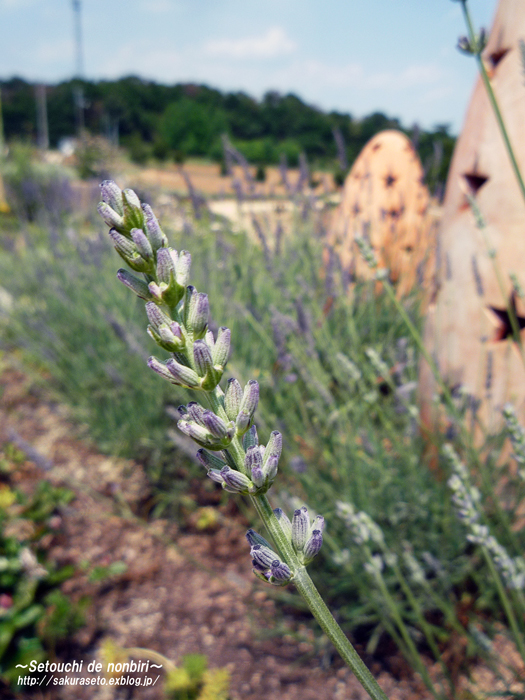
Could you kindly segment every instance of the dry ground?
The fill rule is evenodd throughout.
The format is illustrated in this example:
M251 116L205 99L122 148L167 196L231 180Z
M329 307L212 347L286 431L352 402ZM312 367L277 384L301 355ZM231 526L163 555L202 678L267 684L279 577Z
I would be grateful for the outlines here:
M98 654L102 640L109 638L122 647L142 647L159 651L175 662L186 653L206 653L211 667L227 667L231 672L231 699L256 700L269 695L287 700L349 699L360 700L366 696L350 673L334 660L329 646L315 643L312 631L292 617L277 617L271 594L251 573L243 518L221 516L222 524L217 530L203 534L180 529L176 524L161 520L148 522L137 515L149 489L140 466L128 461L111 459L75 438L75 429L67 419L66 412L16 368L7 365L1 375L0 440L15 442L29 455L17 474L17 487L31 491L41 477L74 490L75 498L60 514L60 526L50 544L49 555L60 564L73 563L78 571L62 588L74 601L87 594L92 599L85 625L59 654L61 658L85 659L85 665ZM416 678L393 678L376 663L374 668L392 700L425 696ZM76 687L37 695L44 700L72 700L118 698L118 690ZM127 563L127 571L97 584L89 581L85 566L106 566L115 560ZM162 698L160 689L136 688L130 698ZM401 676L407 667L399 663Z

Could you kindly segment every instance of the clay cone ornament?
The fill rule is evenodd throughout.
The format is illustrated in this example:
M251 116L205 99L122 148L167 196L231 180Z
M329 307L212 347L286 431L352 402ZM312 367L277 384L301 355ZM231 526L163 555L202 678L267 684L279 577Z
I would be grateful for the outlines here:
M482 81L478 79L470 103L461 135L457 142L447 182L443 214L438 234L438 250L436 256L436 282L433 292L434 301L426 316L425 345L436 361L445 383L467 406L471 417L478 426L475 430L479 443L483 430L493 432L502 426L501 408L510 400L524 420L525 369L509 323L508 306L514 306L520 328L525 327L525 304L514 292L509 274L514 273L521 285L525 286L525 206L498 126ZM525 3L521 0L500 0L483 56L521 171L525 173L525 89L519 42L525 35ZM437 390L428 366L423 362L420 369L420 400L423 421L433 428L444 421L433 399ZM476 223L465 192L473 197L486 222L487 245ZM501 290L489 252L495 251L503 286Z
M431 213L429 192L423 181L424 173L420 160L410 140L401 132L394 130L386 130L375 135L365 146L356 160L345 181L341 204L334 216L327 240L328 244L340 258L343 268L357 279L368 279L374 274L362 258L355 242L355 237L364 237L373 248L380 267L388 269L390 278L397 287L399 296L406 295L418 282L421 286L428 277L428 270L433 269L430 260L433 248L431 240L435 227L435 220Z

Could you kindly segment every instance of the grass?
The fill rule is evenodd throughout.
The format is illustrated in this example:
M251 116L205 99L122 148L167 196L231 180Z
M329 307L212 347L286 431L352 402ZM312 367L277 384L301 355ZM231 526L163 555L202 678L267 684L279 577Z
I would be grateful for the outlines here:
M387 294L377 294L373 282L350 286L335 261L323 266L324 232L315 211L300 200L292 235L283 239L278 250L254 245L246 236L232 234L226 223L205 217L193 223L192 232L169 231L169 221L162 221L175 249L189 248L195 261L192 283L209 294L213 326L226 325L232 330L233 354L227 373L243 382L255 377L262 391L256 423L263 443L272 429L281 431L285 439L278 501L285 508L306 502L311 511L324 514L328 524L324 556L312 567L315 581L341 621L371 653L384 649L387 637L394 639L416 668L419 651L436 656L456 639L465 640L455 664L458 668L479 647L468 627L500 618L497 587L487 582L486 564L466 538L466 529L456 515L447 481L450 469L446 461L436 460L444 439L440 434L422 439L415 402L418 361L417 347ZM144 309L114 277L118 263L109 243L90 222L74 218L67 207L53 214L54 226L3 219L7 246L0 255L2 286L9 300L1 317L3 346L21 346L24 358L49 376L55 388L103 451L142 458L157 489L159 506L184 500L188 478L204 478L201 469L175 451L166 433L173 424L165 409L187 400L186 394L164 384L144 366L147 355L160 353L147 337ZM384 534L384 541L358 542L337 502L344 502L373 519ZM511 540L489 501L488 519L503 543L518 552L523 540L519 534ZM422 325L416 296L404 300L404 308L417 328ZM496 463L500 444L495 438L488 456ZM488 500L493 482L479 484ZM469 611L459 622L459 610ZM183 470L187 479L174 479Z

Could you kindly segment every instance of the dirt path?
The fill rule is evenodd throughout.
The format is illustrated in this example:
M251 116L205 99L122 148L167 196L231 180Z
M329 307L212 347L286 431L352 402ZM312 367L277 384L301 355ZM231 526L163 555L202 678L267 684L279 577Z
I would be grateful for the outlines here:
M75 437L75 432L63 408L52 401L18 369L5 363L0 380L0 442L17 442L29 458L17 475L19 488L30 490L41 477L74 490L75 498L61 513L61 524L50 546L50 556L61 564L73 563L78 573L63 585L63 591L75 601L88 594L92 601L84 626L73 638L69 658L85 659L84 667L98 654L102 641L109 638L121 647L141 647L157 650L176 663L184 653L206 653L210 667L227 667L231 674L231 700L259 700L264 697L278 697L284 700L360 700L367 697L350 673L337 662L324 671L331 654L329 646L316 653L313 632L292 618L276 617L274 603L264 586L252 576L242 519L227 518L215 532L200 534L179 531L176 524L161 520L147 522L136 516L149 490L140 466L128 461L108 458ZM126 688L128 696L108 687L76 687L45 692L37 697L49 700L129 698L162 699L161 688ZM421 687L414 679L396 680L384 672L379 680L392 700L425 697ZM124 561L127 570L98 583L89 582L88 569Z

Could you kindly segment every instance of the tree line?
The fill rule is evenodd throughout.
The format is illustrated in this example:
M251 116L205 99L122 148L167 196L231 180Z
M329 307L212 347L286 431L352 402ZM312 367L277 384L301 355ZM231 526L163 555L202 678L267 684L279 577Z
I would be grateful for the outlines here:
M144 162L150 159L182 161L189 157L201 157L221 161L223 157L222 135L227 134L233 145L252 163L262 165L278 163L285 155L288 165L295 166L302 152L314 166L343 170L353 162L366 142L378 131L389 128L401 129L414 141L426 171L429 186L434 189L445 180L454 142L447 125L438 125L430 131L403 127L399 120L377 112L360 119L336 111L326 112L307 104L294 94L283 95L271 90L260 101L242 92L222 92L204 85L187 84L165 85L132 76L111 81L70 80L46 87L47 110L50 146L56 147L62 138L74 135L81 124L92 134L101 134L127 148L135 161ZM35 141L37 134L37 111L35 105L35 85L17 77L0 81L5 136L7 140L18 139Z

